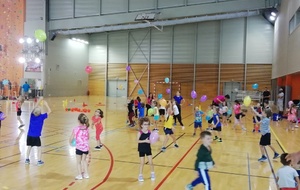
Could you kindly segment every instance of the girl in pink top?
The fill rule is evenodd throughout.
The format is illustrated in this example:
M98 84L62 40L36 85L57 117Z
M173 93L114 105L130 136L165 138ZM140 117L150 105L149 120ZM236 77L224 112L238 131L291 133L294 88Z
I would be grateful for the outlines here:
M78 117L79 126L74 128L72 134L70 138L70 142L71 144L74 138L76 141L76 155L77 165L78 175L74 178L77 180L82 180L83 178L87 179L89 178L88 169L87 156L89 153L89 129L88 131L89 125L89 120L87 116L85 114L81 113Z
M292 129L290 130L294 131L296 120L297 122L297 112L296 105L292 103L293 104L289 104L289 108L287 109L288 115L288 119L289 123L287 129L287 130Z
M19 128L24 127L24 123L21 118L22 111L21 109L22 105L24 102L24 98L21 96L19 96L17 100L16 105L17 119L19 122L20 123Z
M233 126L233 127L235 130L237 125L241 125L242 129L242 130L246 131L245 125L244 124L242 120L242 116L243 117L245 116L241 110L241 106L238 100L235 100L235 104L233 108L235 116L235 122Z
M97 146L93 149L97 150L101 150L102 146L103 146L100 139L100 136L103 130L102 119L104 117L103 112L101 109L97 109L95 112L94 116L92 118L92 129L93 129L95 125L96 131L96 136Z

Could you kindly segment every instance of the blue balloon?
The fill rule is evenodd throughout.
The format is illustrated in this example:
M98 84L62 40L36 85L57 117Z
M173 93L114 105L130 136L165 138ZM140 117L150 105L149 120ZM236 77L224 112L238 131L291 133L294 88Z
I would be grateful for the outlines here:
M141 89L139 89L138 92L139 95L142 95L143 94L143 90Z
M211 117L207 115L206 118L207 122L208 121L212 118Z
M169 83L170 79L169 81L169 78L165 78L165 83Z
M8 85L9 81L6 79L2 81L3 85Z
M76 147L76 139L74 138L71 143L71 146Z
M158 94L158 99L162 99L163 95L162 94Z
M157 121L159 120L160 116L158 115L154 115L154 120Z
M231 115L232 114L232 110L230 108L227 112L228 115Z
M252 85L253 90L254 89L258 89L259 85L256 83Z

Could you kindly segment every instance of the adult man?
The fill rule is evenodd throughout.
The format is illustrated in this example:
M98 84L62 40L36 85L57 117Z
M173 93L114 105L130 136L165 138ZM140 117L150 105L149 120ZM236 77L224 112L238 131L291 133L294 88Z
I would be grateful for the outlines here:
M265 87L265 90L263 92L263 102L267 102L265 101L269 102L271 94L267 87Z
M22 89L23 88L24 95L27 100L30 98L28 98L28 94L30 87L29 85L26 81L24 85L23 83Z
M279 112L279 117L282 118L283 114L283 107L284 97L284 93L282 88L280 88L279 91L277 98L277 104Z

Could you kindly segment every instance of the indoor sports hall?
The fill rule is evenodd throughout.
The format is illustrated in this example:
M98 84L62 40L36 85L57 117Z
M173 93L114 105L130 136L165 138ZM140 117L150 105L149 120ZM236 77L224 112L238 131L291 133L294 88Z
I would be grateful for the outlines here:
M300 150L300 107L300 28L300 0L0 0L0 190L182 190L186 189L205 190L283 190L280 172L285 166L296 172L300 170L300 163L293 164ZM197 160L197 152L206 147L214 162L213 166L203 170ZM282 166L284 152L293 158L290 164ZM269 144L262 142L266 133L270 135ZM200 130L209 131L209 135L200 138ZM296 189L298 176L293 176L292 185ZM193 182L196 178L202 182L196 186ZM211 138L207 147L204 138ZM195 128L197 122L201 124L201 128ZM151 148L150 153L144 147Z

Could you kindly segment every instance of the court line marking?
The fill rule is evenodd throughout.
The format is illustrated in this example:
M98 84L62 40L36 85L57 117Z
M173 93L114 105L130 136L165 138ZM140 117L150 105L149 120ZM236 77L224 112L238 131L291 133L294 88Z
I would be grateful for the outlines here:
M248 172L248 176L249 190L251 190L252 186L251 188L251 176L250 178L251 175L250 170L250 166L249 153L247 153L247 158Z
M287 150L282 143L279 138L276 134L274 130L273 131L272 127L270 127L272 134L275 136L276 140L280 147L283 151L284 153L289 152Z
M187 151L179 160L172 168L168 173L162 180L154 189L154 190L158 190L166 180L175 170L178 166L188 154L200 140L200 139L201 138L197 139L194 143Z
M271 169L272 174L275 181L276 186L277 186L276 177L274 169L272 164L270 160L270 158L267 151L265 146L264 145L265 154L266 152L268 162Z

